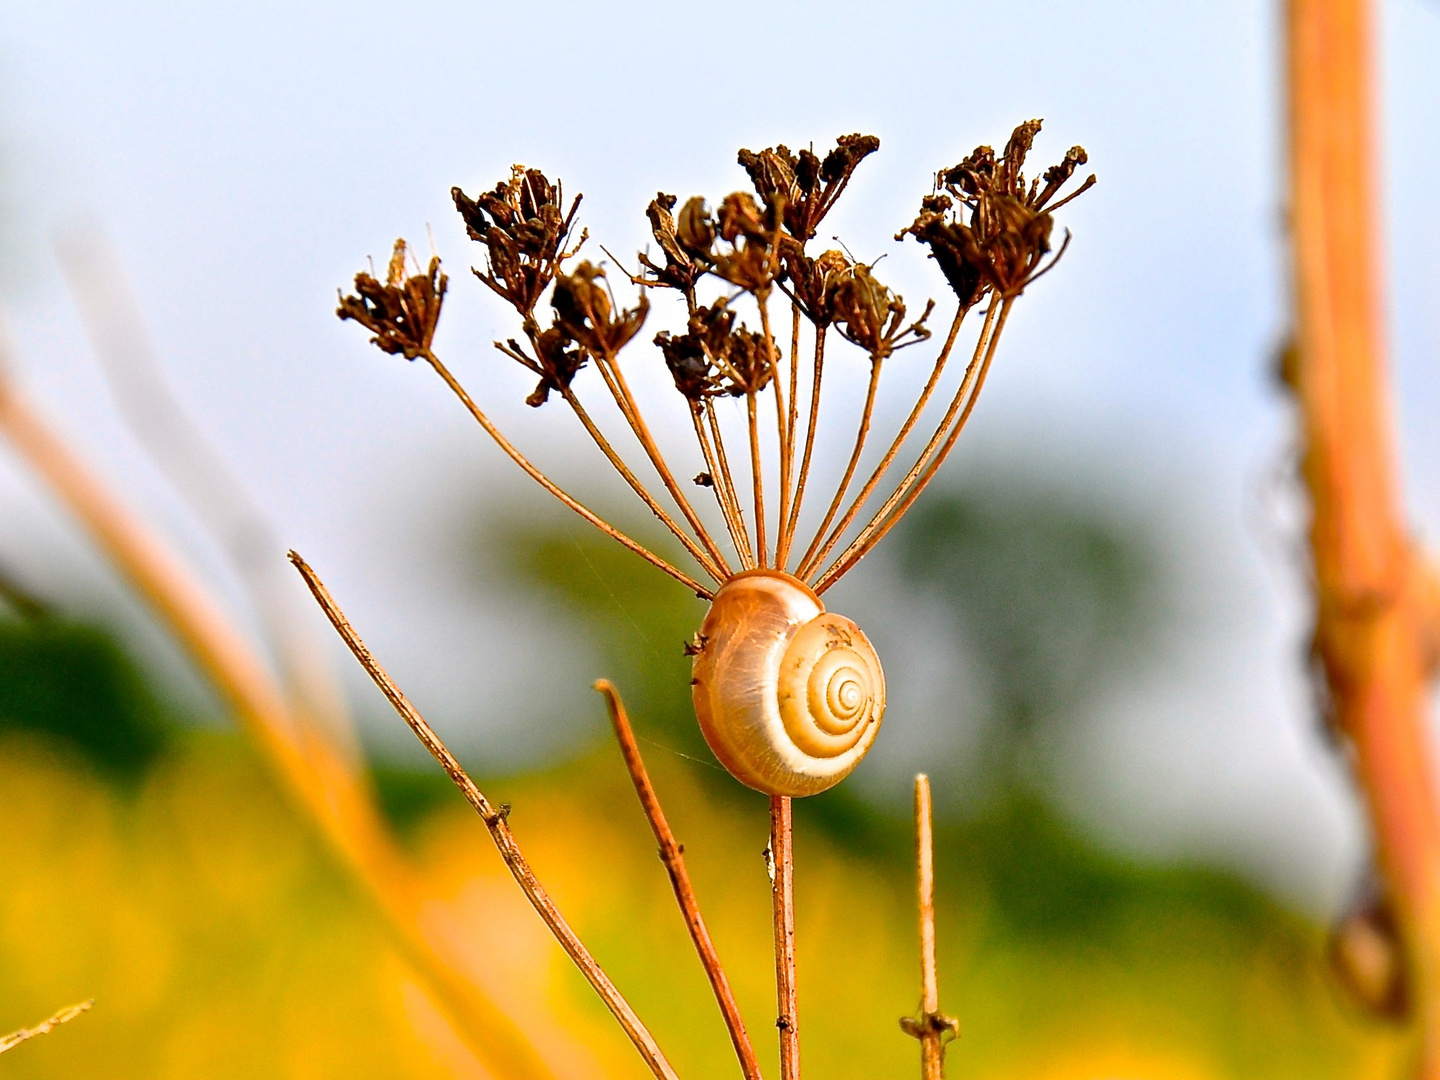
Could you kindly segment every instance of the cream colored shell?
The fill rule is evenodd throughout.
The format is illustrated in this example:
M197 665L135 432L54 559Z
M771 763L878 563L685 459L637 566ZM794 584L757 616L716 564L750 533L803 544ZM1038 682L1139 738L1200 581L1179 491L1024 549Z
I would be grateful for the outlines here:
M768 794L807 796L826 790L847 776L867 753L879 731L885 704L884 677L876 653L857 625L845 617L826 612L817 595L796 578L778 571L754 570L733 577L717 592L700 630L692 675L693 701L702 733L719 760L742 783Z

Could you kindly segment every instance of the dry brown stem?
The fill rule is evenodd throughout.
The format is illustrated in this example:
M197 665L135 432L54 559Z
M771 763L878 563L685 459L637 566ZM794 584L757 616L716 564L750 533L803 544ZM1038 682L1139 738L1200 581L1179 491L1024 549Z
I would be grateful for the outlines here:
M903 1030L919 1040L921 1048L921 1080L943 1080L944 1046L956 1033L959 1022L939 1012L938 986L936 966L933 849L933 812L930 785L927 775L919 774L915 782L915 810L917 841L917 882L921 963L921 995L919 1017L903 1017L900 1022Z
M0 1055L33 1038L50 1033L57 1027L74 1019L91 1008L94 1003L94 998L63 1008L45 1020L33 1027L20 1029L0 1037Z
M1400 924L1414 980L1414 1018L1422 1046L1416 1077L1440 1079L1440 815L1427 713L1426 605L1400 497L1384 345L1373 61L1374 16L1370 0L1292 0L1288 3L1290 168L1297 320L1296 359L1289 373L1300 408L1304 440L1303 474L1313 507L1310 535L1316 595L1315 648L1323 666L1335 729L1350 742L1356 778L1367 804L1379 866Z
M718 418L712 400L707 398L704 404L709 428L720 472L715 477L717 484L723 481L742 541L739 551L742 564L748 569L754 568L756 564L733 476L729 466Z
M599 429L570 387L563 387L561 393L606 459L651 511L681 543L700 566L716 582L722 582L731 575L729 569L717 550L713 555L702 549L670 516L633 473Z
M676 1080L675 1073L645 1026L560 913L529 866L507 823L508 809L494 807L473 782L456 759L367 648L316 574L295 551L288 554L332 625L369 676L428 751L434 757L481 818L505 864L538 915L622 1027L651 1071L660 1080Z
M123 506L6 380L0 366L0 429L27 463L86 529L95 543L153 611L221 695L295 800L374 902L393 938L475 1055L498 1077L549 1080L555 1075L521 1031L444 947L420 930L424 894L374 804L370 790L347 759L321 738L316 727L296 723L292 708L266 668L217 603L170 549Z
M430 352L425 358L480 425L507 456L560 501L604 533L690 589L702 599L713 599L712 592L666 561L615 528L566 493L525 458L495 426L448 369L434 354Z
M667 490L715 563L726 572L716 580L722 581L731 574L726 561L681 489L650 431L629 388L616 357L597 358L597 363L611 393Z
M761 1075L756 1056L728 980L702 916L684 859L683 847L674 836L649 777L618 691L608 680L601 679L593 687L604 696L617 741L643 810L659 845L659 854L670 878L673 890L700 960L712 987L746 1080L759 1080Z
M769 566L766 537L763 485L763 470L758 429L756 393L752 390L746 394L747 420L748 424L756 534L755 547L756 562L761 569Z
M781 1080L799 1080L800 1070L797 1007L793 881L794 866L792 801L788 796L771 796L771 835L767 852L772 880L772 901L777 1000Z
M870 376L854 446L839 485L810 545L805 551L795 575L803 580L812 573L817 562L824 557L824 552L820 550L827 533L841 505L861 459L873 416L883 361L879 358L872 358Z
M917 401L884 455L841 519L837 522L814 560L814 566L822 563L845 533L889 470L925 409L944 372L968 308L962 306L958 309L945 342Z
M821 594L865 556L904 515L930 482L953 448L977 403L996 350L1007 317L1014 298L1010 297L992 304L973 357L960 388L936 433L906 477L848 547L813 585L816 593ZM936 444L948 425L952 425L937 453ZM999 318L995 318L995 303L999 303ZM957 419L954 415L963 401L964 405Z
M786 543L784 550L777 560L777 564L783 568L788 562L790 547L797 529L815 444L823 376L824 354L826 331L822 328L818 328L815 335L815 343L812 362L812 376L813 380L804 451L796 479L796 488L788 523Z

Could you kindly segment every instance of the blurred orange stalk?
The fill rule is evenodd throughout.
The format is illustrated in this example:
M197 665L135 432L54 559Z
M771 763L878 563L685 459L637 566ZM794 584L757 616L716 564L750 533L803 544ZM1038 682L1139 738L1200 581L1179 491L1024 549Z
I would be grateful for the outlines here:
M1289 374L1300 406L1305 448L1302 468L1313 506L1311 539L1317 597L1316 649L1328 684L1335 726L1352 744L1354 772L1367 804L1378 860L1406 940L1415 1014L1424 1041L1418 1077L1440 1079L1440 809L1425 711L1436 610L1432 580L1412 548L1400 495L1384 343L1375 119L1374 18L1370 0L1288 0L1290 171L1297 333L1295 361Z
M555 1074L526 1037L445 947L421 930L421 908L427 897L376 807L369 787L318 728L293 709L263 663L221 608L175 554L108 491L106 487L34 411L0 370L0 430L83 526L121 574L142 597L217 689L292 796L376 904L401 951L477 1058L501 1080L554 1080Z

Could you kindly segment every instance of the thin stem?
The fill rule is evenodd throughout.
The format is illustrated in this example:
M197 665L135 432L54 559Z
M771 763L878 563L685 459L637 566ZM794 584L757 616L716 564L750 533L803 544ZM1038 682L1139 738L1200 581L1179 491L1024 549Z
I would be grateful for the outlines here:
M815 443L821 394L825 343L828 332L828 327L817 326L813 359L813 382L805 446L796 482L796 491L791 510L787 533L787 544L784 552L777 560L777 565L783 569L788 563L790 545L796 533Z
M818 594L827 589L871 550L904 515L930 482L949 454L967 423L981 392L1014 297L1007 297L1001 304L998 318L990 335L983 359L973 382L973 390L966 399L963 411L953 425L943 445L918 479L914 479L914 471L901 486L832 566L817 581L813 587ZM971 371L967 371L966 382L971 380L974 363L972 359ZM930 455L934 445L933 439L925 454ZM991 321L987 315L987 327Z
M776 566L784 570L788 554L793 527L792 515L789 511L789 501L796 497L788 481L793 478L798 416L798 372L800 339L801 313L798 303L792 301L792 328L789 373L790 390L788 419L782 457L785 467L786 482L784 488L787 504L779 519L778 528Z
M601 679L593 687L605 697L608 711L621 753L645 815L659 846L659 852L697 953L712 987L746 1080L760 1080L761 1074L756 1056L728 980L702 916L683 856L683 848L672 832L650 779L617 689L607 680Z
M695 432L711 481L711 487L714 493L732 543L743 569L750 569L754 565L748 549L748 542L742 542L742 532L736 509L728 496L709 437L702 420L703 406L695 405L690 410Z
M22 1028L0 1037L0 1055L33 1038L50 1033L57 1027L74 1019L90 1009L94 1003L94 998L66 1007L33 1027Z
M562 490L521 454L479 408L463 387L433 353L426 353L425 358L471 414L502 450L533 479L567 506L604 533L690 589L702 599L713 599L713 592L612 526Z
M817 553L833 520L838 512L861 458L871 422L883 360L877 357L872 359L871 374L854 447L843 476L829 507L810 545L801 560L795 575L803 580L813 569L818 560Z
M720 466L720 475L726 486L730 504L733 508L743 542L743 547L739 549L742 563L749 569L756 565L742 511L739 504L738 492L729 467L723 438L715 408L711 399L706 397L705 405L709 427L712 435L717 460Z
M756 546L756 561L762 569L769 565L766 541L763 489L763 473L758 430L756 393L752 391L746 394L750 453L752 468L752 484L755 512Z
M473 782L456 759L364 644L317 575L295 551L288 554L332 625L372 680L476 811L489 832L505 864L539 916L627 1034L649 1068L659 1080L678 1080L656 1041L559 912L529 866L508 825L508 807L495 807Z
M883 457L845 513L832 529L829 536L812 561L812 567L823 563L870 497L902 448L920 417L940 380L968 308L960 307L953 321L949 333L932 371L914 407Z
M678 483L653 438L634 397L615 358L611 356L596 362L622 412L667 490L686 519L716 564L725 568L726 572L721 581L730 575L723 556Z
M793 882L793 818L791 797L775 795L771 797L771 833L769 851L772 879L772 905L776 972L781 1080L799 1080L799 1051L796 984Z
M571 388L567 387L560 391L595 443L619 474L659 520L671 531L706 573L719 583L732 576L722 557L717 564L711 553L704 550L670 517L628 467L593 421Z
M458 930L435 919L429 899L377 808L372 793L348 757L336 749L318 726L296 723L294 709L263 662L210 593L166 543L125 507L5 380L0 355L0 430L84 528L100 551L141 598L232 710L244 733L252 739L298 809L311 822L340 865L350 871L358 888L375 906L399 950L488 1073L511 1080L546 1080L556 1075L537 1050L459 961Z
M791 463L787 451L789 439L786 423L786 402L779 376L778 361L780 354L771 329L767 299L763 296L758 299L762 330L766 344L771 376L771 383L774 389L777 427L777 453L779 460L779 499L776 528L777 533L776 566L780 565L778 556L779 548L779 537L783 532L789 508Z
M921 1048L921 1080L943 1080L944 1046L955 1034L959 1023L939 1011L935 947L935 931L932 800L928 777L920 773L915 780L915 812L917 843L917 881L921 959L921 991L919 1018L906 1017L901 1020L902 1029L919 1040Z

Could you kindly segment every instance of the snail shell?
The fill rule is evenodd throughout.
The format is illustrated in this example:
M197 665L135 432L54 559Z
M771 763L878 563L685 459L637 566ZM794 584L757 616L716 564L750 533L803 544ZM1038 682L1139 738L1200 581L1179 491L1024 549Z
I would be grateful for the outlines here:
M792 575L772 570L750 570L729 579L715 595L700 629L692 676L693 702L701 729L716 758L742 783L771 795L808 796L831 788L851 772L868 751L879 731L885 703L884 677L876 652L854 621L827 611L815 593Z

